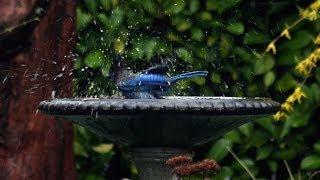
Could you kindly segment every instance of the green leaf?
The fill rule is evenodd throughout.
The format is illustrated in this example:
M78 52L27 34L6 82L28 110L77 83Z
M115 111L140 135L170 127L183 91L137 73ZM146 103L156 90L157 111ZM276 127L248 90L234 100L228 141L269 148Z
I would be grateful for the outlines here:
M221 83L221 78L220 74L216 73L212 73L210 78L213 83Z
M267 163L271 171L275 173L275 171L276 173L278 169L278 165L277 162L273 160L269 160L268 162L267 160Z
M87 8L88 8L89 12L93 14L95 14L97 11L97 1L95 0L84 0L85 3Z
M296 127L294 128L302 127L306 126L308 123L310 118L311 112L307 113L307 110L303 110L304 113L303 113L299 110L302 108L297 108L299 109L293 112L289 114L291 115L289 116L290 120L291 124L290 122L291 127ZM308 109L310 109L309 107Z
M315 104L320 104L320 87L317 83L313 83L309 89L308 88L307 96L309 100L309 102L311 102Z
M157 45L156 50L155 48L156 53L160 55L161 54L167 54L172 51L168 49L171 47L169 46L163 42L161 41L157 41Z
M243 34L243 33L245 29L244 30L244 25L240 22L233 22L235 23L231 23L227 25L226 29L231 33L237 35Z
M283 91L286 92L290 90L291 89L296 86L297 82L296 81L292 76L292 75L288 73L284 75L276 82L276 84L277 88L275 88L279 91Z
M142 59L144 55L144 44L141 39L133 39L132 42L133 46L129 54L130 54L131 58L134 59Z
M197 12L200 7L200 3L199 0L191 0L189 4L189 9L191 13L193 13Z
M102 66L101 69L102 75L105 77L109 76L110 73L109 73L112 62L110 61L105 61Z
M251 31L247 33L246 32L244 39L244 43L248 45L261 44L269 42L270 40L269 36L263 33L255 31Z
M80 156L88 157L86 156L88 156L88 152L87 152L85 147L81 144L79 142L75 141L74 144L74 151L75 155Z
M246 136L249 137L251 133L253 130L253 125L250 123L246 124L245 124L239 127L239 131Z
M78 58L75 59L74 65L74 69L79 70L81 67L82 69L82 59L78 57Z
M157 10L158 8L155 2L156 1L144 0L142 2L142 4L143 6L146 11L153 15L157 15Z
M268 72L274 67L275 63L273 56L269 55L265 55L262 59L257 59L254 65L254 70L253 70L256 75L259 75L264 74Z
M92 16L89 14L87 14L83 12L82 11L80 8L77 8L77 16L76 27L78 31L83 29L87 27L90 23L92 20Z
M120 26L124 18L124 16L125 12L122 9L118 8L116 10L115 8L112 12L111 16L109 18L109 26L110 30L113 30Z
M201 29L199 28L195 28L197 27L191 29L191 37L192 39L197 41L201 41L203 37L203 33Z
M187 62L192 62L193 60L192 55L189 51L184 48L179 48L175 51L178 56L178 57Z
M186 19L182 16L178 15L176 16L174 16L171 20L171 24L173 25L177 25Z
M207 25L209 25L213 28L215 29L218 28L223 28L225 22L224 22L220 19L215 18Z
M83 55L86 51L87 49L86 45L83 44L78 42L75 49L78 53Z
M282 66L288 65L292 65L297 63L297 60L300 60L301 56L301 51L297 50L293 50L290 49L290 50L281 51L278 53L278 57L276 59L276 63Z
M165 8L164 6L165 12L166 14L171 15L177 14L181 12L184 9L185 5L185 0L167 0L165 3Z
M240 56L240 58L246 62L253 62L254 57L253 56L249 51L242 47L235 47L234 52L235 54Z
M285 121L284 126L283 124L282 129L280 133L280 139L282 139L286 136L289 135L291 128L291 121Z
M253 132L250 138L250 142L251 142L253 146L259 147L263 145L267 142L270 137L270 136L267 135L269 134L264 131L253 131Z
M100 0L100 3L103 9L107 11L109 11L111 7L111 0Z
M140 27L146 28L144 27L149 26L152 22L152 16L147 16L147 14L142 11L136 11L133 9L126 9L126 22L128 25L127 27L130 29L132 29ZM141 18L142 17L144 18Z
M288 41L286 41L282 44L279 46L279 50L288 49L295 50L300 49L306 46L310 43L313 42L313 37L309 32L305 31L298 31L292 35L292 39Z
M241 0L208 0L206 3L206 8L209 10L214 10L221 14L222 13L227 10L237 5Z
M257 160L263 160L267 158L271 153L272 151L272 147L270 146L264 146L266 147L261 147L257 149L256 161Z
M195 48L198 50L193 49L193 53L194 51L198 57L205 60L210 60L211 57L208 56L212 55L210 51L209 53L209 50L206 48L200 47L202 48Z
M301 164L301 168L307 170L314 170L320 168L320 156L315 155L311 155L306 157L302 160Z
M212 16L210 12L205 11L200 14L200 19L204 21L208 21L212 20Z
M260 89L257 84L250 84L252 85L248 85L247 90L248 96L257 96L257 95L260 90Z
M276 74L272 71L269 72L264 75L263 81L266 87L268 87L273 84L273 83L275 80L276 79L275 75Z
M84 62L86 66L93 68L99 68L103 63L105 59L105 56L101 51L97 50L96 51L92 51L84 58Z
M319 141L313 145L313 149L320 155L320 141Z
M227 147L231 149L232 148L232 144L230 140L224 139L220 139L213 145L208 154L208 157L217 160L215 161L220 161L225 157L227 156L228 152Z
M273 119L270 117L263 117L265 118L261 118L256 121L257 125L258 124L265 129L273 136L277 135L275 134L276 132L276 127L273 123Z
M109 28L110 27L110 23L108 18L105 14L101 13L97 15L97 18L100 23L106 28Z
M220 53L223 58L229 57L228 56L230 53L233 46L233 43L230 37L231 36L224 35L226 36L222 36L220 40Z
M192 25L192 23L188 20L183 20L178 24L177 25L177 30L180 31L185 31L189 29Z
M148 59L152 59L150 58L154 55L155 49L157 46L157 42L154 40L149 40L144 43L144 48L145 54L147 58Z
M210 47L212 46L217 42L218 38L217 36L209 36L207 39L207 46Z
M240 159L241 163L245 165L250 171L253 171L254 164L253 160L252 160L248 158L244 158ZM232 166L234 170L240 171L244 171L243 165L241 165L237 160L236 164L235 162L233 166Z
M278 158L276 159L285 160L290 160L294 159L297 154L297 150L292 147L288 147L285 149L278 150L273 152L274 153L274 157Z
M195 77L195 79L194 77L192 81L195 83L199 86L204 86L206 81L207 80L203 77Z
M223 136L234 143L241 143L241 137L240 133L236 130L232 130L234 131L231 131L224 135L226 136Z

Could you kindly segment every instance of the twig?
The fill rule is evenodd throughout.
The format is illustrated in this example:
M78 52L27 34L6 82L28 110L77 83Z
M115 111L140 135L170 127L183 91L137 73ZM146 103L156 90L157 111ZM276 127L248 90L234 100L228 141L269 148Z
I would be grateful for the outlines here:
M312 180L314 176L318 175L319 173L320 175L320 171L317 171L312 174L311 175L309 178L309 180Z
M284 163L289 174L290 178L290 180L294 180L294 178L292 174L291 170L286 160L283 160Z
M284 29L288 31L292 29L306 18L301 17L298 19L286 28ZM270 42L273 42L274 44L277 43L283 36L283 34L281 34L279 35ZM263 54L263 56L268 52L266 48Z
M24 21L18 25L9 27L4 29L3 31L0 31L0 35L2 35L6 33L11 32L16 29L20 27L36 21L40 21L39 17L37 17Z
M232 155L239 163L246 171L248 173L252 180L256 180L256 179L253 174L249 169L237 156L231 149L228 149L230 148L226 146L226 148Z

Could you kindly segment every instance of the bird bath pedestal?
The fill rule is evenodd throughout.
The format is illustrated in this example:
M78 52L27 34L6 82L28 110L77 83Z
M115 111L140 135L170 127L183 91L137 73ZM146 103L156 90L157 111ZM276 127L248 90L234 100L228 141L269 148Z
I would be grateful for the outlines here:
M140 179L145 180L149 179L156 180L173 179L170 168L165 165L165 161L170 157L188 153L187 149L193 146L199 145L216 139L220 137L225 133L246 123L261 117L267 116L272 114L279 110L280 104L267 98L249 98L227 97L166 97L163 99L77 99L55 99L41 102L39 108L42 112L69 120L75 123L85 127L96 134L113 142L131 147L132 157L137 167Z

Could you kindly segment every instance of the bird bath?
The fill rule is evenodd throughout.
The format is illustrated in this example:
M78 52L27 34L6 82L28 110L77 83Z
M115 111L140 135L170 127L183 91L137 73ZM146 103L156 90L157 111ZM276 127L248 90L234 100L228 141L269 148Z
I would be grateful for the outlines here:
M96 99L92 98L66 99L54 99L41 102L38 108L44 113L65 119L70 120L75 123L85 127L96 134L115 143L129 146L131 150L134 161L137 167L140 179L151 179L155 180L159 179L172 179L171 170L164 165L165 160L173 156L188 153L188 148L206 143L214 140L220 137L227 132L242 125L258 118L273 114L280 109L280 104L267 98L250 98L228 97L166 97L162 99Z

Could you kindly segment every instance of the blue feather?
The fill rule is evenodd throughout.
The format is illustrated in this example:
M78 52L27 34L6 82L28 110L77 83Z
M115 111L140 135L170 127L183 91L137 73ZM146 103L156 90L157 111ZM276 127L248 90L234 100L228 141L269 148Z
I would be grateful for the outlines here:
M192 78L200 76L206 77L208 73L207 71L192 71L194 72L190 72L178 75L175 76L170 78L170 82L173 83L174 83L180 80L185 79Z
M207 76L208 72L206 71L193 71L195 72L190 72L171 77L169 77L163 74L159 74L143 73L135 75L129 77L125 80L120 82L118 85L119 89L126 98L130 98L131 99L136 98L147 99L154 98L158 98L162 95L168 92L174 84L180 80L185 79L191 78L199 76ZM152 71L156 71L153 68Z

